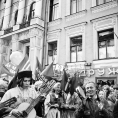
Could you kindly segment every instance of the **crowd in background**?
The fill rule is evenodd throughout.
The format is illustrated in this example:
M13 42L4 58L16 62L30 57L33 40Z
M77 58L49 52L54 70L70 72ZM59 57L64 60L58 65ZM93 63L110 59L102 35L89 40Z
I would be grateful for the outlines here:
M93 82L89 82L85 84L84 83L84 79L79 80L76 87L74 88L72 84L73 80L73 77L68 77L68 80L65 85L64 89L62 89L62 82L56 82L56 83L52 88L48 94L41 94L42 97L38 103L39 104L35 106L37 117L54 118L118 118L118 86L117 84L112 86L106 85L100 86L102 85L97 85ZM46 83L45 85L44 82L40 80L37 81L26 85L30 87L31 92L27 91L26 92L27 96L29 96L35 99L39 96L41 92L45 87ZM10 90L11 89L7 90L9 85L8 81L0 80L0 95L1 103L8 99L8 95L11 95ZM13 111L14 115L16 111L12 109L7 113L12 113ZM19 90L23 87L19 84L18 83L16 87L19 86L20 89L17 88ZM29 77L24 75L21 77L20 75L19 78L20 79L25 77ZM3 112L2 108L0 108L0 115ZM28 81L28 80L23 79L23 82ZM2 117L0 116L0 118L5 118L3 117ZM30 93L31 93L31 95L27 94ZM17 115L19 115L18 113L17 111ZM25 103L27 101L26 99Z

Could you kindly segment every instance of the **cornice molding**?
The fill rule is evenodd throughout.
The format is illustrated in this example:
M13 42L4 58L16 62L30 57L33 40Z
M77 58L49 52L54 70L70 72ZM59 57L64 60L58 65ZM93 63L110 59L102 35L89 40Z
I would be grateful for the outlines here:
M58 40L60 36L61 29L56 29L58 30L54 30L49 32L48 31L47 38L48 43L49 41Z
M61 18L56 20L55 20L48 23L48 27L51 27L61 24L62 19Z
M77 13L75 13L71 15L66 16L65 18L66 22L80 18L86 15L87 10L82 10L84 11L81 11Z
M112 1L104 4L98 5L100 6L91 7L91 9L92 13L96 13L109 9L113 8L117 6L118 6L117 0L116 1Z

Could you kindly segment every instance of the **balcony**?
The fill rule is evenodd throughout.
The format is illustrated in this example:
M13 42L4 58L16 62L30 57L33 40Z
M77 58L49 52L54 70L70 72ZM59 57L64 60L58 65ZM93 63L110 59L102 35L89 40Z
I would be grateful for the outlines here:
M28 22L25 22L21 24L20 25L20 29L22 29L30 26L30 21L26 21Z
M13 27L9 27L11 28L7 28L5 31L4 29L4 35L9 33L13 32Z

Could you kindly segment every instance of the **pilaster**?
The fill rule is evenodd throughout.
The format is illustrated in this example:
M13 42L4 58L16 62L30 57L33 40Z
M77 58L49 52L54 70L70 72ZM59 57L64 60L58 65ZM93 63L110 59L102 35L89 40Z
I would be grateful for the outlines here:
M6 2L5 11L3 23L3 29L7 29L9 25L10 18L11 4L11 0L7 0Z
M18 40L18 34L14 34L13 36L12 34L12 51L14 52L15 51L19 51L17 50L21 51L21 44Z
M25 0L20 0L19 2L18 13L17 24L21 24L23 20L24 12L25 4Z
M29 31L32 32L30 40L30 60L33 73L34 71L35 73L36 63L36 58L37 56L40 62L41 64L42 62L42 57L43 45L42 47L43 43L43 31L37 28L35 28Z

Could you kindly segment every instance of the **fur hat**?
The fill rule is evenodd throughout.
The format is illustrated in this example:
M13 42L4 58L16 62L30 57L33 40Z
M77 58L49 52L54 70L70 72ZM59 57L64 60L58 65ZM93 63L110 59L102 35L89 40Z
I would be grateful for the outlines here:
M18 79L21 79L25 77L28 77L32 78L32 71L28 71L30 70L26 71L22 71L18 73Z

